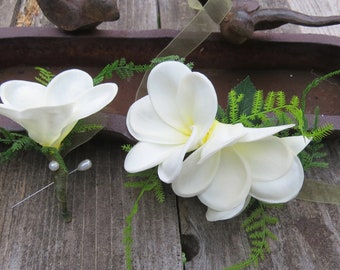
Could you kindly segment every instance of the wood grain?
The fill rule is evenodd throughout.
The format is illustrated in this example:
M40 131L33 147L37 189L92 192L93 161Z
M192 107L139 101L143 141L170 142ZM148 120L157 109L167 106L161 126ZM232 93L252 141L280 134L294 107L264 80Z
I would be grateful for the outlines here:
M67 158L67 163L70 168L76 167L78 162L86 158L91 158L95 166L89 171L71 175L69 181L69 199L74 218L70 224L64 224L60 218L53 187L12 210L10 206L50 182L51 174L47 167L47 162L39 153L31 152L20 153L16 158L0 166L0 270L34 269L49 270L75 269L92 270L125 269L124 248L122 244L124 221L132 206L133 200L138 196L138 190L124 188L123 183L132 179L127 178L123 169L124 154L120 149L120 142L99 137L71 153ZM151 193L146 195L141 202L138 214L133 223L133 238L134 269L152 269L177 270L182 269L181 255L182 249L187 256L186 270L222 269L243 259L249 254L249 242L244 232L240 228L244 214L232 220L212 223L206 221L205 214L206 208L195 198L178 200L166 185L166 203L158 204ZM271 242L272 254L261 264L259 269L302 270L317 269L330 270L337 269L340 264L340 206L320 204L295 200L286 205L282 210L271 213L280 218L280 225L272 228L279 240ZM185 0L118 0L121 18L114 22L106 22L100 25L99 29L130 30L142 30L162 28L180 30L189 22L196 12L189 9ZM308 14L326 16L340 14L340 2L336 0L259 0L263 8L289 8ZM326 142L326 149L331 168L314 170L307 173L307 177L340 184L340 138L334 138ZM0 27L16 26L19 12L24 12L31 0L0 0ZM340 26L317 28L310 28L291 25L286 25L271 31L282 33L318 33L340 36ZM32 17L31 27L54 27L40 11Z
M20 1L14 0L0 0L0 27L3 27L14 26L16 22L16 17L20 8Z
M53 188L43 191L38 195L12 210L11 205L50 182L51 174L47 168L47 162L41 154L33 152L22 153L15 159L1 166L0 175L1 196L0 213L0 269L14 270L19 269L86 269L90 270L115 269L125 269L124 248L122 244L124 221L130 210L138 190L123 188L124 181L131 180L126 178L125 173L122 168L124 156L119 143L99 139L81 147L71 154L66 161L70 168L76 167L78 162L86 158L91 158L95 165L90 171L73 174L69 180L69 206L73 213L73 221L66 225L60 218ZM152 194L147 194L142 201L133 226L134 241L134 269L181 269L181 251L176 202L175 196L167 190L166 195L166 203L158 204Z
M298 270L317 269L336 269L340 262L340 206L314 203L298 200L294 200L285 205L283 209L270 211L272 215L278 217L280 221L278 227L272 227L273 232L278 236L278 240L270 243L272 253L260 265L260 269L271 269L275 270L290 269ZM195 197L194 199L180 199L179 203L181 227L182 234L197 239L196 248L199 252L185 266L185 270L222 269L245 259L249 251L249 244L246 236L240 225L246 216L243 214L231 220L211 223L206 221L204 216L206 209ZM328 153L329 169L314 169L306 173L306 177L333 183L340 184L340 169L338 165L340 161L340 138L327 141L326 148ZM194 247L190 246L189 251Z

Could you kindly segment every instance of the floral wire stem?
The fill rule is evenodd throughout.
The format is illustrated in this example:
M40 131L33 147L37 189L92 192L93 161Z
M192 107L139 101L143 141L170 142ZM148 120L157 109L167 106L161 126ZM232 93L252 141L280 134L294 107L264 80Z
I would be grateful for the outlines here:
M56 197L58 201L61 211L61 215L66 223L71 222L72 218L71 212L68 210L67 203L67 190L68 174L68 170L66 166L63 158L58 150L58 149L50 147L42 147L42 152L47 156L48 160L58 162L59 166L59 170L55 171L54 180L56 193Z
M54 178L55 184L56 196L60 206L61 210L61 214L65 222L69 222L72 220L72 216L70 211L68 210L67 203L67 189L68 171L63 169L64 168L60 168L55 174Z

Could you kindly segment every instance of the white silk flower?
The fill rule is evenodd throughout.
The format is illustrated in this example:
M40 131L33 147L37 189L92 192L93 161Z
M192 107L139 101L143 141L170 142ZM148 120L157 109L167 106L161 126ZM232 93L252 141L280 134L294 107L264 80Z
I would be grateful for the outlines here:
M167 183L171 183L179 173L182 167L182 163L186 153L194 150L201 146L204 141L205 137L214 121L217 110L217 97L212 83L202 74L197 72L193 72L185 65L179 62L172 61L168 61L159 64L151 70L147 83L148 95L136 101L130 108L127 115L127 125L129 132L139 141L129 152L126 157L124 166L127 171L132 173L142 171L154 167L158 165L158 174L161 180Z
M214 221L232 218L241 212L247 205L251 197L267 203L284 203L296 197L302 187L304 179L304 171L297 154L304 149L310 140L302 136L295 136L279 138L273 135L294 125L289 125L261 128L247 128L240 124L233 125L216 122L214 127L206 143L200 148L194 152L184 161L182 171L172 184L172 188L178 196L187 197L198 196L199 200L208 207L206 215L207 220Z
M104 83L93 87L93 81L90 75L83 71L75 69L71 69L63 72L54 77L46 87L40 83L19 80L15 80L4 82L0 87L0 95L2 102L0 105L0 114L4 115L17 123L27 130L29 137L42 146L53 147L58 149L65 138L80 119L87 117L99 111L111 102L117 94L118 88L116 84L112 83Z

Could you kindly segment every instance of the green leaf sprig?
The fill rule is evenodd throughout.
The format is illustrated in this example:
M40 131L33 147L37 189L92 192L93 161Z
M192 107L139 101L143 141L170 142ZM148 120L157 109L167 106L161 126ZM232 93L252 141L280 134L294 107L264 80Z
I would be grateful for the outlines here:
M241 262L225 269L226 270L236 270L243 269L250 266L258 267L260 262L265 259L265 255L270 253L270 248L268 240L277 240L277 238L273 232L268 228L275 225L279 222L278 218L269 215L269 209L277 209L282 208L282 204L267 204L257 200L251 199L252 200L248 205L247 209L251 211L250 215L246 218L242 224L242 227L247 233L251 248L248 258Z
M131 270L133 269L132 265L133 265L132 255L133 239L132 235L133 229L133 217L137 214L140 201L145 193L151 191L154 193L156 199L159 203L163 203L165 200L165 195L163 189L162 182L158 179L157 168L153 168L139 173L129 174L130 177L138 177L144 180L130 182L126 182L123 186L130 188L136 188L141 189L136 199L133 204L131 211L125 219L125 226L123 232L123 242L125 249L125 255L126 269ZM124 146L123 149L127 150L129 147Z
M120 78L123 79L128 79L132 77L137 73L143 73L150 70L155 66L160 63L166 61L178 61L184 63L186 59L175 55L170 56L154 58L149 64L136 64L132 62L127 62L125 58L123 58L116 60L112 63L105 66L94 79L94 86L100 83L106 79L111 79L114 73ZM188 63L187 65L191 70L194 63Z

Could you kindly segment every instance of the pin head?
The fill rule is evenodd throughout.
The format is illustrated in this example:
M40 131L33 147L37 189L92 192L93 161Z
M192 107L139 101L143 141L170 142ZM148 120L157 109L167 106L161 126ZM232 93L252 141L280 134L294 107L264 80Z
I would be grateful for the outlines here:
M60 167L58 162L53 160L49 163L49 164L48 166L51 171L57 171L59 168Z
M84 171L90 169L92 167L92 163L90 159L86 159L82 161L78 164L77 170L80 171Z

